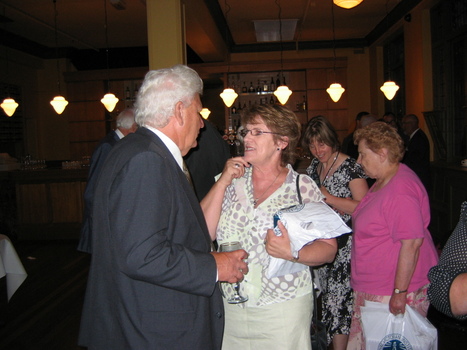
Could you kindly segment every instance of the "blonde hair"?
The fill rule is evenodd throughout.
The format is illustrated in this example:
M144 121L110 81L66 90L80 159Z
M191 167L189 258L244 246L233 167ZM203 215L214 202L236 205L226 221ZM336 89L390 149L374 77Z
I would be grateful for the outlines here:
M372 151L376 153L384 148L388 150L388 158L391 163L397 163L401 161L404 155L405 149L403 140L397 132L397 130L384 122L375 122L361 129L355 131L354 136L354 143L358 145L360 141L364 140L368 148Z

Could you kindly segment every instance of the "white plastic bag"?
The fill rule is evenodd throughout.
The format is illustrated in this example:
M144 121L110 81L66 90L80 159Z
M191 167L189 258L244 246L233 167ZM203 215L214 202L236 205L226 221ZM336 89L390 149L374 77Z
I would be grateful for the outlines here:
M389 304L366 301L365 306L361 307L361 315L363 332L365 340L366 350L404 349L411 350L438 350L438 338L436 328L424 317L407 304L405 314L396 316L389 312Z

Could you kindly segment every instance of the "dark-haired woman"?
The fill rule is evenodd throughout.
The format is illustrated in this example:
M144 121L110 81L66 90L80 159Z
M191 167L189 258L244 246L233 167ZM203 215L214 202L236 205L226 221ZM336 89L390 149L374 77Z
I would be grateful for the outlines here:
M313 178L320 188L325 198L326 203L336 211L344 221L350 226L351 214L369 189L361 166L357 164L356 160L341 152L337 134L330 122L324 116L316 116L309 121L304 131L302 142L303 149L308 149L314 158L306 172ZM328 345L332 340L333 350L345 350L351 323L353 298L350 283L350 271L351 235L347 234L337 238L338 250L334 261L316 269L318 275L322 293L322 319L326 326L327 331Z

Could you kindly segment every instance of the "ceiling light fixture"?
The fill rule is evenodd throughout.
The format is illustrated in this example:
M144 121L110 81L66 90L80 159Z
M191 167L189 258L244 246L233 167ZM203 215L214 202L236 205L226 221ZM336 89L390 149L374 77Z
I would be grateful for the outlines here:
M353 8L360 4L364 0L333 0L333 3L338 6L342 8L349 9Z
M108 90L110 90L110 79L109 56L108 33L108 26L107 13L106 0L104 0L105 25L105 34L106 50L107 72L108 76L107 85ZM114 94L109 91L101 100L101 103L104 105L108 112L112 112L114 109L116 105L119 100Z
M285 78L283 74L283 58L282 35L282 28L281 7L279 1L280 0L276 0L275 2L278 7L279 11L279 26L280 48L280 57L281 69L280 73L283 77L283 81L282 85L278 86L276 90L275 89L274 94L282 105L286 104L292 92L287 86L285 83Z
M224 5L225 3L225 15L224 15L226 23L226 36L225 40L227 49L227 63L228 67L227 74L227 86L220 95L220 96L223 100L224 104L229 108L231 107L238 96L238 95L233 89L228 86L229 82L230 64L230 48L228 34L228 23L227 18L231 8L228 4L226 0L225 0Z
M4 100L2 104L0 104L1 107L4 111L7 116L10 117L14 114L17 107L18 107L18 103L13 99L9 97L5 99Z
M12 98L11 97L6 97L0 106L4 111L7 116L10 117L14 114L17 107L18 107L18 103ZM5 57L6 65L5 63L6 73L6 77L9 73L9 69L8 65L9 63L8 52L8 48L6 44L5 47ZM9 95L9 84L5 84L7 85L7 96Z
M64 110L68 104L68 102L62 95L61 97L60 80L59 58L58 51L58 43L57 24L57 20L58 14L56 6L56 0L53 0L54 8L54 14L55 34L56 56L57 79L57 82L59 95L55 96L50 102L56 113L60 115Z
M388 100L392 100L399 89L399 87L395 82L390 79L391 72L391 68L390 61L391 54L389 51L387 54L387 73L388 79L380 88L380 89ZM387 31L389 31L388 5L388 0L387 0L385 5L386 11L386 17Z
M200 112L201 116L205 119L209 119L208 118L211 113L211 111L207 108L202 108L202 110Z
M333 82L326 91L334 102L338 102L345 90L339 83L335 82ZM336 82L336 62L335 33L334 12L334 5L331 5L332 21L333 44L333 51L334 61L333 65L334 79Z

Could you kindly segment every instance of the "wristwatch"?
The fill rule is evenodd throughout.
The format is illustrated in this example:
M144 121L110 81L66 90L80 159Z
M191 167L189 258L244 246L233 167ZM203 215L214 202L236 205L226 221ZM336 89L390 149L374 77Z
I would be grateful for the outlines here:
M409 290L401 290L397 288L395 288L394 291L395 294L400 294L405 293Z
M299 256L299 252L298 250L294 250L293 252L292 250L292 258L293 259L289 260L295 263L298 262Z

